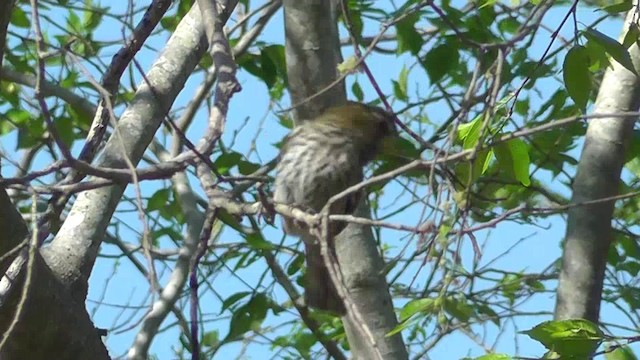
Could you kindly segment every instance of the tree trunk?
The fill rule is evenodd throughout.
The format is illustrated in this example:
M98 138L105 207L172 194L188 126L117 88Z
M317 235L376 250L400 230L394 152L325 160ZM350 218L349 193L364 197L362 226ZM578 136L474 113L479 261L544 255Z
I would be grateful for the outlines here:
M289 87L293 106L305 102L294 109L294 117L297 122L312 118L328 107L344 103L346 99L344 83L340 82L318 96L313 96L324 89L339 77L337 66L342 60L338 33L335 1L317 0L284 0L285 19L286 53ZM383 270L384 263L378 251L370 227L351 224L336 239L336 251L340 268L350 295L371 333L380 353L384 359L404 359L408 357L402 338L399 334L389 337L385 336L397 325L397 321ZM378 359L378 355L371 345L371 337L362 332L362 326L353 322L347 315L343 320L349 343L355 359ZM363 203L358 212L358 216L370 217L370 211Z
M80 193L64 223L51 244L36 254L25 302L20 305L24 280L28 271L26 250L21 252L13 262L0 283L0 333L4 334L14 320L17 309L21 309L21 315L4 348L0 350L0 359L109 359L108 353L101 339L99 330L95 329L88 315L84 304L90 275L108 224L127 184L119 184L87 191ZM199 9L196 5L177 27L162 54L147 74L130 105L119 119L117 127L95 165L107 167L126 168L125 156L135 165L141 158L166 113L207 48ZM0 214L5 214L0 223L16 218L21 221L11 221L11 226L1 228L4 234L1 249L4 253L24 240L25 225L4 191L0 188Z
M589 205L578 205L585 202L605 199L618 194L621 170L624 163L625 150L631 138L635 118L613 116L590 120L584 145L573 186L572 206L568 212L568 221L560 274L555 314L555 319L583 318L596 322L598 321L607 255L613 237L611 223L614 206L614 201L599 202ZM596 102L594 114L610 114L628 111L638 111L640 104L640 78L612 59L612 63L605 73ZM629 50L636 69L640 69L640 51L635 43ZM623 38L636 11L635 5L628 15L622 34Z

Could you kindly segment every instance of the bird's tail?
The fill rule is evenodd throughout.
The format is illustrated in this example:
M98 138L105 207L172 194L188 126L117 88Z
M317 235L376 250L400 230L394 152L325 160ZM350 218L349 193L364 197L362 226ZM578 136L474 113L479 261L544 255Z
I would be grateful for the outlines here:
M345 307L337 292L328 270L323 260L321 252L321 246L315 238L310 238L304 235L303 240L305 249L307 269L305 281L305 300L308 306L318 309L333 312L341 315L345 314ZM330 252L335 250L330 245Z

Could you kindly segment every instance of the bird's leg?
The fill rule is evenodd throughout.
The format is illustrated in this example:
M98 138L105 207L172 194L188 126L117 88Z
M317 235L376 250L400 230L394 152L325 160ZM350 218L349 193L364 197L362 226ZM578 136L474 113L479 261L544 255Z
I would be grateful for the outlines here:
M310 207L306 205L302 205L295 203L291 203L290 206L304 212L308 214L315 214L316 212ZM292 219L293 221L294 226L295 226L300 229L305 229L305 231L309 231L309 224L308 224L304 221L296 219ZM304 241L308 243L308 239ZM315 239L313 236L314 241L315 243Z
M271 199L267 197L264 191L263 186L264 188L264 183L260 183L257 187L258 200L259 200L261 206L260 213L267 224L272 225L274 224L275 215L276 213L275 208Z

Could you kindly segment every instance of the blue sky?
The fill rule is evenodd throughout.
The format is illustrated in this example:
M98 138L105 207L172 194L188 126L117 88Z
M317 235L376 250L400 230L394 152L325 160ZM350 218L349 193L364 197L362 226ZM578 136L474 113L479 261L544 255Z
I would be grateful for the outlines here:
M126 259L118 261L102 258L97 262L90 281L89 299L87 307L98 327L106 328L126 324L108 335L107 344L113 356L123 355L130 345L137 330L137 321L149 306L148 283ZM492 265L496 268L532 272L541 271L561 255L560 242L564 234L565 224L561 216L554 216L540 222L536 227L507 222L500 223L496 228L475 234L483 249L483 264L493 260L518 243L506 256L502 256ZM286 134L287 130L278 125L275 115L269 111L269 100L265 85L250 75L240 71L238 76L244 90L232 99L224 140L228 144L236 131L235 150L244 153L250 148L260 123L266 116L252 160L270 160L277 154L273 145ZM527 330L550 316L532 316L505 323L499 328L491 324L486 326L484 335L492 340L500 331L504 331L497 342L496 351L532 356L542 355L544 348L522 334L517 337L518 343L513 342L515 331ZM465 356L480 356L484 351L465 335L455 334L447 337L428 354L433 359L458 359ZM409 65L409 59L392 55L382 56L374 55L367 62L385 93L391 93L391 80L396 78L403 64ZM172 348L179 345L176 327L172 327L157 336L150 352L163 359L174 359ZM215 290L224 298L239 291L252 291L249 287L226 271L214 279ZM280 44L284 42L282 14L280 11L270 22L261 38L263 42ZM525 312L553 311L554 301L553 296L539 295L519 308ZM429 80L423 70L415 68L409 78L409 95L418 90L427 93ZM186 104L202 80L200 75L191 77L176 102L174 109ZM207 330L217 329L223 338L228 330L229 313L223 313L217 318L208 317ZM541 32L529 51L532 58L539 59L550 40L548 32ZM255 284L264 270L264 263L259 261L240 274L246 283ZM203 132L207 115L205 108L198 113L195 124L188 132L189 139L196 140ZM405 234L384 230L383 237L396 251L406 244ZM209 292L201 300L201 307L210 313L217 313L221 302ZM620 29L620 21L605 21L596 29L617 39ZM94 35L95 39L114 40L113 27L120 28L112 22L106 22ZM420 217L414 208L390 220L414 226ZM155 50L146 48L135 58L146 70L157 56ZM567 10L563 7L551 10L544 23L552 27L560 22ZM217 358L234 358L243 351L241 343L225 346ZM601 319L612 323L622 322L623 318L613 308L605 306ZM139 230L141 226L134 211L116 214L124 222ZM269 351L269 346L253 346L244 354L246 358L261 358ZM373 100L376 96L364 75L356 75L365 93L365 100ZM428 115L436 124L448 115L446 108L434 106ZM578 18L581 24L590 24L599 14L587 9L579 11ZM385 190L386 199L391 199L403 192L398 183L390 183ZM474 256L469 241L462 242L462 258L468 264ZM230 243L242 241L240 237L231 231L225 231L221 237L221 243ZM139 241L135 232L122 228L120 234L124 240L134 243ZM281 231L269 228L264 232L268 240L280 242ZM3 152L15 149L15 138L2 137ZM169 183L144 183L144 191L149 194ZM160 50L167 38L155 36L148 45ZM560 81L546 80L543 86L551 92L562 86ZM366 23L364 33L371 35L377 32L378 24ZM117 255L120 251L109 245L102 245L103 253ZM573 33L573 25L569 22L560 34L570 38ZM552 184L552 188L568 196L567 187L556 182ZM424 281L430 270L429 265L417 275L417 282ZM160 266L161 283L167 280L169 270ZM110 6L117 12L125 12L125 2ZM43 167L50 159L41 155L35 167ZM291 315L283 315L266 323L278 324ZM136 311L121 309L124 304L141 307ZM286 298L278 288L275 295L281 301ZM168 327L175 320L171 317L162 325ZM123 204L119 210L132 209L131 204ZM345 57L351 54L351 48L344 47ZM417 268L406 273L412 276L417 272ZM11 171L5 168L2 173L6 176ZM102 60L110 61L111 52ZM533 104L538 100L532 93ZM580 147L573 154L577 158ZM130 188L126 194L134 196ZM96 301L103 304L96 308ZM245 125L244 118L250 118Z

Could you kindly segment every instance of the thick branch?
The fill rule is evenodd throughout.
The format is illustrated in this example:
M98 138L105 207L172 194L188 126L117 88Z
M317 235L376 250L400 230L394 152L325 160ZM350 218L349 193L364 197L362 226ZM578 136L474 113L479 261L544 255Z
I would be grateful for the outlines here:
M0 5L0 67L2 66L2 62L4 55L6 44L7 31L12 12L13 7L15 3L15 0L4 0ZM0 79L4 79L3 78L0 74Z
M22 218L22 216L15 208L9 197L4 189L0 188L0 229L2 229L2 235L0 235L0 256L3 256L20 244L26 238L28 231L27 227ZM0 270L5 270L6 266L0 265ZM2 262L3 265L6 262Z
M97 161L97 166L127 168L126 158L133 164L137 164L151 141L162 120L206 49L204 34L199 10L195 6L183 19L170 39L163 53L154 64L146 77L147 82L140 85L135 97L120 119L101 156ZM103 188L82 192L78 197L68 216L46 254L46 259L51 267L72 290L78 298L85 298L87 288L87 281L93 267L105 230L122 195L126 186L120 184Z
M339 77L337 66L342 60L338 35L335 1L307 0L303 1L293 0L286 0L284 3L287 71L288 75L289 90L293 104L299 104L326 87ZM332 90L325 92L311 101L306 102L293 110L296 121L303 121L317 115L323 110L331 106L338 105L346 101L346 94L343 82L339 82Z
M54 353L56 359L111 359L101 339L101 331L95 328L83 303L76 301L67 290L53 275L40 255L36 253L28 292L17 325L12 331L8 340L0 353L1 359L19 359L42 360L51 359ZM15 314L17 306L22 296L22 291L15 291L22 287L26 266L26 257L20 256L10 267L0 283L0 332L4 335ZM9 281L12 286L7 286Z
M571 207L568 212L568 222L560 276L555 314L556 319L583 318L598 322L604 275L608 252L613 236L611 224L615 201L576 207ZM635 118L610 118L593 119L589 124L584 145L573 186L572 203L582 203L598 199L607 198L618 194L620 177L626 149L631 139ZM640 106L640 78L612 59L612 66L607 69L602 82L594 111L607 113L629 111L637 111ZM629 50L636 69L640 69L640 51L635 43ZM623 38L628 28L629 23L635 19L637 8L634 6L627 16L627 21L623 28Z
M343 82L339 82L332 90L326 91L310 100L305 101L311 96L317 93L338 78L337 65L342 61L337 25L335 1L313 0L284 0L285 16L286 54L289 86L292 104L302 104L294 109L294 120L301 121L312 118L327 107L344 103L346 98ZM363 324L355 324L350 316L343 318L349 342L356 359L376 359L381 354L384 359L406 359L408 356L400 334L389 337L385 335L396 326L397 322L387 284L382 270L384 263L376 247L370 227L350 223L337 239L335 244L341 271L351 299L373 336L373 340L363 329ZM358 212L359 216L369 217L369 210L363 203ZM371 347L372 340L377 346L377 350Z

